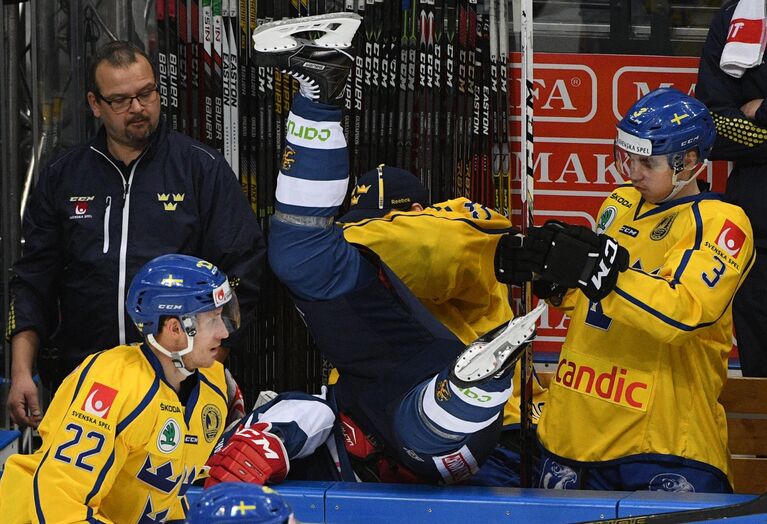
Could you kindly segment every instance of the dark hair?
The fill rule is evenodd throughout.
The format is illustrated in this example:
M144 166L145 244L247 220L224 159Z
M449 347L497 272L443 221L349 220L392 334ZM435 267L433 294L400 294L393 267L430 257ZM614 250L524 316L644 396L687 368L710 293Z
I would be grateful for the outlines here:
M102 62L106 62L111 66L117 68L124 68L131 64L136 63L138 55L145 58L152 68L153 74L156 82L157 75L153 64L149 56L141 49L131 42L125 41L112 41L99 48L91 58L88 75L88 89L95 94L99 96L99 92L96 80L96 69Z

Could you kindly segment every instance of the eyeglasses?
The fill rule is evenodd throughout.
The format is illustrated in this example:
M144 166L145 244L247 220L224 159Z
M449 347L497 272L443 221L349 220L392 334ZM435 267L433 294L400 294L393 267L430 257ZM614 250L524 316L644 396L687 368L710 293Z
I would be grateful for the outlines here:
M134 99L138 101L140 105L145 107L149 104L154 103L158 98L158 88L156 85L153 87L145 90L134 96L120 96L109 99L103 97L100 93L96 92L96 95L110 106L112 110L115 114L121 114L128 110L131 106Z

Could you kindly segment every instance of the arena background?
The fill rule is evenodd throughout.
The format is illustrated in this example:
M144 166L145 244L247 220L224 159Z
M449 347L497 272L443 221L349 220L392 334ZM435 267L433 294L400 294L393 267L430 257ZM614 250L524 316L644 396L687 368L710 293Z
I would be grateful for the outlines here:
M128 39L145 48L157 62L164 112L176 128L225 151L265 231L268 226L288 107L297 84L284 74L251 65L248 32L265 20L352 9L366 17L356 43L358 60L348 87L345 119L354 177L382 162L411 169L431 188L434 201L462 195L517 216L519 206L513 201L520 184L519 4L515 1L467 0L352 0L280 0L273 2L202 0L30 0L23 2L4 1L0 13L0 115L2 175L0 181L2 248L2 319L7 319L9 268L21 249L20 213L41 166L60 151L93 135L97 126L85 103L87 59L94 49L112 39ZM599 203L620 179L613 163L612 142L616 118L648 90L667 85L694 94L699 51L719 1L562 0L534 2L535 219L559 218L591 226ZM317 391L323 380L323 364L282 286L267 272L256 322L249 331L247 351L231 355L231 367L250 404L260 389ZM554 314L544 319L535 348L537 361L555 361L567 322ZM706 175L715 190L723 190L728 166L715 164ZM4 378L10 370L8 344L2 341ZM9 427L8 415L3 411L3 426ZM7 385L3 381L3 409Z

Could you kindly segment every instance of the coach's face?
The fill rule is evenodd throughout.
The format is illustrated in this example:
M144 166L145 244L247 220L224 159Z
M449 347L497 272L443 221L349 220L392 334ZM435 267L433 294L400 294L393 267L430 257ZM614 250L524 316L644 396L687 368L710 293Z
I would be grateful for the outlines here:
M114 141L127 148L142 150L146 147L151 134L157 127L160 116L160 99L153 70L150 64L143 56L137 55L135 62L123 67L114 67L106 61L99 64L95 72L95 77L98 93L88 92L89 103L94 115L102 121L109 139Z

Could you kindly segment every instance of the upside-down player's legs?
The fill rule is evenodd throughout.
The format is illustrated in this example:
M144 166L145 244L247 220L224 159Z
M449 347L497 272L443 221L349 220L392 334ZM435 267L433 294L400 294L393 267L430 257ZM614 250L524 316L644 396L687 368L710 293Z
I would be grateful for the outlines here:
M411 390L402 401L395 415L395 423L400 459L412 470L425 477L448 483L463 482L479 471L481 465L496 446L502 425L502 410L512 391L511 374L507 372L496 378L468 387L460 387L450 380L450 370L446 370L423 382Z

